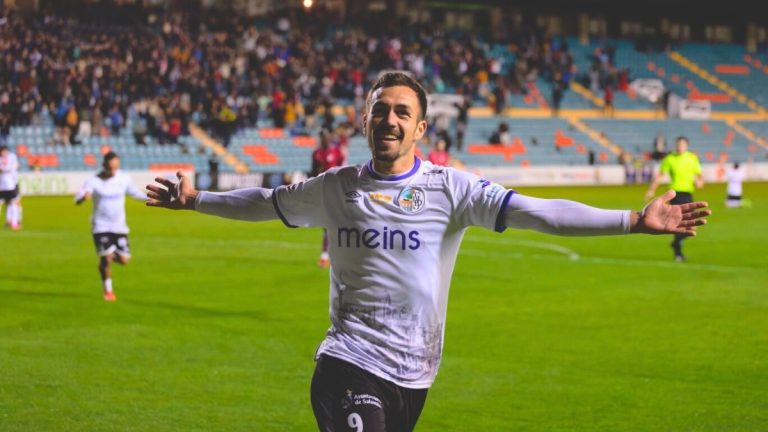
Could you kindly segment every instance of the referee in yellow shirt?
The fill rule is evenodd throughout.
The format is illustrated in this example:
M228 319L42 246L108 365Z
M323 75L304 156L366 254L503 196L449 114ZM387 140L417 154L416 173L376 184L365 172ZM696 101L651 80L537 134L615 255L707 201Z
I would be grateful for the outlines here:
M676 151L667 155L662 161L645 196L646 201L650 200L654 195L659 184L667 173L670 178L670 189L676 192L676 196L669 202L673 204L683 204L693 202L693 191L697 188L703 188L703 181L701 165L697 156L688 150L689 142L686 137L681 136L676 139ZM676 261L681 262L685 260L682 250L682 242L685 237L681 235L676 235L671 245L674 251Z

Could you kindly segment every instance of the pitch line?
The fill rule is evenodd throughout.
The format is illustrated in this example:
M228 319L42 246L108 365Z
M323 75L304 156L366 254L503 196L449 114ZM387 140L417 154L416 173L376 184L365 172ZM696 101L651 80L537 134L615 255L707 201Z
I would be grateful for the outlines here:
M680 269L704 271L711 271L727 273L734 273L753 272L759 270L754 268L745 266L730 266L711 264L681 263L670 261L633 259L629 258L619 258L591 257L581 256L573 252L577 258L572 258L567 254L563 254L573 261L578 260L579 263L586 264L590 264L603 265L607 264L628 266L647 267L658 267L674 269ZM491 251L464 246L460 250L460 254L489 258L500 257L522 259L532 259L549 261L562 259L562 255L552 255L530 254L518 252L511 252L495 250ZM491 241L485 243L512 244L523 244L522 242L514 241L507 242ZM541 249L546 249L555 250L555 248L550 248L540 247L545 243L541 242L530 242ZM569 250L568 248L562 247L563 250Z
M579 254L572 250L566 247L552 243L528 240L510 239L492 239L490 238L484 239L473 238L464 240L468 242L476 242L492 244L509 245L515 245L538 249L550 250L566 256L573 261L579 260L581 258ZM462 247L460 251L467 249L466 247Z

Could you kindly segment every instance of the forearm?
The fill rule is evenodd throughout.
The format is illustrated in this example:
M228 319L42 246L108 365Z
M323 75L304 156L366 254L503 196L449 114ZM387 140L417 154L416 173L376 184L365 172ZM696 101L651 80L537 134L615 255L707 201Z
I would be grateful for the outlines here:
M90 196L90 192L88 191L83 189L83 190L78 191L74 198L74 202L78 205L85 201Z
M632 222L631 212L627 210L608 210L596 208L572 201L557 199L542 199L516 194L510 198L505 217L506 226L512 228L529 229L545 233L566 236L581 236L616 235L629 233Z
M233 219L251 221L265 221L279 218L272 203L272 189L254 187L234 190L227 192L216 193L208 192L198 192L194 202L196 211L203 213Z
M654 177L649 186L646 194L649 195L653 195L656 191L660 183L657 175L656 177Z

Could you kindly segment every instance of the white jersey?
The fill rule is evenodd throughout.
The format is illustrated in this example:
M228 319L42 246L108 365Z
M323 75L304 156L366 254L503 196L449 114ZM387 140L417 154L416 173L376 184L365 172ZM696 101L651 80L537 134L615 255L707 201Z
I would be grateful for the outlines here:
M744 169L740 167L739 169L729 169L726 174L727 182L728 180L727 189L727 194L730 196L742 196L742 184L746 174Z
M11 191L16 189L18 181L18 173L19 165L17 156L11 152L7 152L5 156L0 157L0 191Z
M364 166L336 168L302 183L277 188L272 196L276 210L286 226L321 226L328 230L332 268L330 274L330 329L317 351L352 363L382 378L407 388L427 388L433 383L440 363L445 327L449 286L460 243L466 229L473 224L503 232L507 202L514 192L468 173L417 160L413 169L405 175L382 178L374 172L370 162Z
M91 193L93 201L93 211L91 220L93 233L106 233L127 234L129 229L126 223L125 202L126 193L139 200L146 200L146 195L135 187L127 174L117 171L113 177L105 179L95 175L86 181L77 195L78 199L87 193Z

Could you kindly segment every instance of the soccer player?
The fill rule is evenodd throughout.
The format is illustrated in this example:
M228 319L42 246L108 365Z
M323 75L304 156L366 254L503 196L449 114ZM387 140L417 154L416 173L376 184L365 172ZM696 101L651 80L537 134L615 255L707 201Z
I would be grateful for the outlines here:
M344 155L339 146L333 145L331 141L332 136L330 131L322 128L319 135L320 139L319 147L312 152L312 167L310 175L314 177L332 168L340 166L344 163ZM330 264L328 232L324 229L321 255L317 265L323 268L327 268Z
M738 208L742 207L742 198L743 182L746 175L745 171L738 162L734 162L732 168L727 170L726 174L727 184L727 192L726 207L731 208Z
M693 202L693 193L695 189L703 187L702 169L698 157L694 153L689 151L689 142L686 137L681 136L676 139L676 150L664 157L645 195L646 202L653 197L662 179L669 175L670 179L670 189L675 192L675 197L669 202L674 205L688 204ZM681 233L676 233L671 244L676 262L682 262L686 259L682 251L682 242L687 236Z
M274 189L250 188L221 193L195 191L187 178L178 172L178 183L158 177L157 184L148 185L149 206L191 210L234 219L260 221L280 218L288 227L319 226L327 229L330 236L330 327L316 354L316 366L310 389L312 407L320 431L412 431L418 419L441 362L450 281L462 236L469 226L475 225L501 232L510 227L564 235L605 235L642 233L695 235L696 226L705 224L706 202L674 206L665 203L675 195L668 192L639 212L599 209L570 201L531 198L466 172L437 166L415 157L415 147L426 131L426 92L419 83L401 72L384 73L370 89L361 123L373 158L364 165L335 168L301 183Z
M0 145L0 200L6 203L6 225L13 230L17 230L21 229L22 215L22 210L18 184L18 173L19 165L17 156L4 145Z
M119 171L120 159L114 152L108 152L103 156L102 171L87 180L75 197L75 203L79 205L89 198L93 198L92 226L93 238L99 258L99 268L104 294L104 301L115 301L116 297L113 290L111 274L111 265L113 261L126 266L131 258L128 237L129 229L126 223L125 198L126 194L144 202L148 197L131 183L131 179L128 175Z

